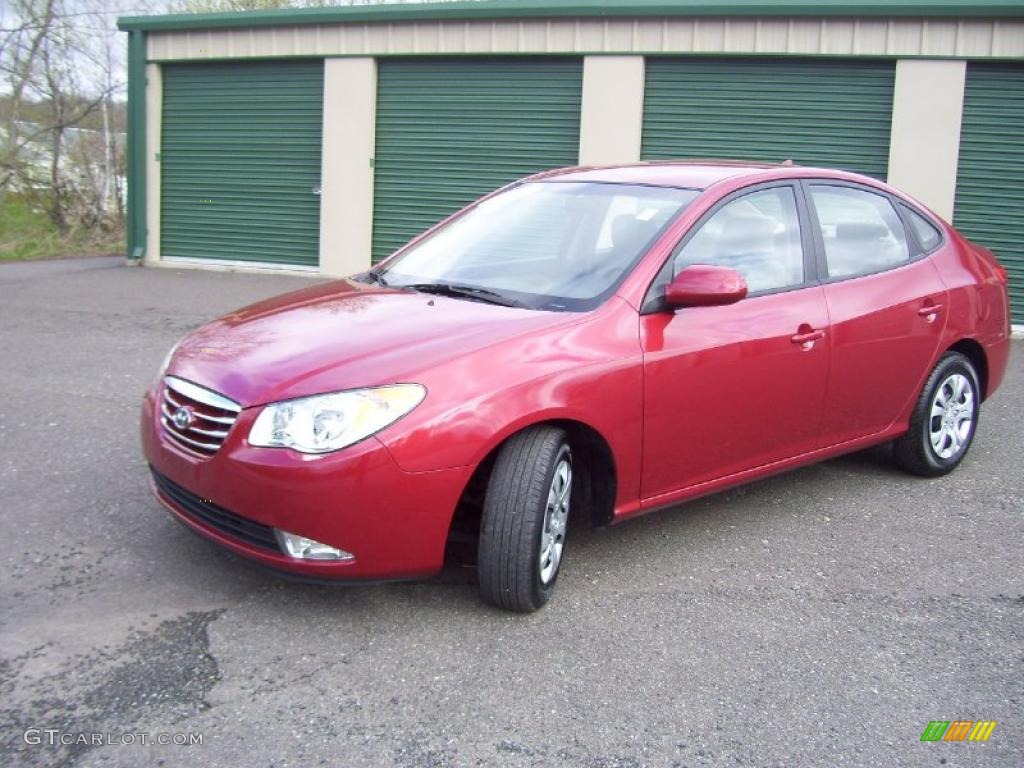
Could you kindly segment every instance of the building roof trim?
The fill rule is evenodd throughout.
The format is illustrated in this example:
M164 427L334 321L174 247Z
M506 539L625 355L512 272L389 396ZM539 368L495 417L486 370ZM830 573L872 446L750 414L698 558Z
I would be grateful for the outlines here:
M483 0L463 2L430 2L222 13L131 16L118 18L118 27L122 30L163 31L312 25L336 23L461 21L553 18L748 17L947 18L1024 18L1024 2L1017 0L966 2L962 0L611 0Z

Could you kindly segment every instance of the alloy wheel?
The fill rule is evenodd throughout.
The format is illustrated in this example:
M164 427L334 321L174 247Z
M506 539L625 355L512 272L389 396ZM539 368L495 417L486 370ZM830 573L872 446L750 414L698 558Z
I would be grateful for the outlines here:
M975 396L972 384L968 377L960 373L953 373L945 379L935 392L931 406L929 424L929 436L932 448L937 456L945 460L953 459L965 448L969 439L974 418Z
M557 573L565 543L566 531L570 505L572 486L572 469L570 457L566 454L560 458L555 468L548 494L541 538L539 564L541 583L549 584Z

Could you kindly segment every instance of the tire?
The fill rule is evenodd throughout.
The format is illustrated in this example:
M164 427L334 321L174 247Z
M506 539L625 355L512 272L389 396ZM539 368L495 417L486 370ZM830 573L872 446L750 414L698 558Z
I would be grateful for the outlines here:
M978 375L969 359L958 352L947 352L938 362L927 379L911 415L908 433L894 441L894 455L898 464L907 472L924 477L937 477L947 474L957 467L966 455L977 428L980 409L980 389ZM941 431L943 435L937 448L933 440ZM958 394L958 387L962 387L963 394Z
M484 502L478 553L479 592L483 601L500 608L520 612L532 612L544 605L553 592L564 553L573 479L571 451L564 430L548 426L536 426L515 435L502 446L491 473ZM542 547L548 545L548 556L542 561Z

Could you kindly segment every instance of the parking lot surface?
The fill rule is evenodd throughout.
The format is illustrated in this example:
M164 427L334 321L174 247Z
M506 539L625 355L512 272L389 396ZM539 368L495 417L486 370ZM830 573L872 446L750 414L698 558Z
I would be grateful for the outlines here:
M881 448L810 467L608 529L574 531L555 599L536 615L509 615L480 604L470 579L458 572L423 583L337 588L289 584L219 550L176 524L150 495L137 434L139 400L170 345L187 330L234 307L311 283L304 278L126 267L115 258L0 266L0 766L551 766L630 768L637 766L1023 766L1024 750L1024 343L1016 341L1005 387L983 406L977 441L958 472L931 482L899 473ZM987 743L920 742L930 720L996 720ZM142 745L143 735L199 734L202 745ZM49 745L44 728L72 735L73 744Z

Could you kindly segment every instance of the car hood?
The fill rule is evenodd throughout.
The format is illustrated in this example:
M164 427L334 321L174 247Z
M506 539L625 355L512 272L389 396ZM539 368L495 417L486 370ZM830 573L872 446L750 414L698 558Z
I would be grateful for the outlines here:
M181 341L167 372L222 393L246 407L313 394L383 384L415 381L420 371L525 333L573 321L570 314L504 307L479 302L377 287L341 280L290 293L237 310L190 333Z

